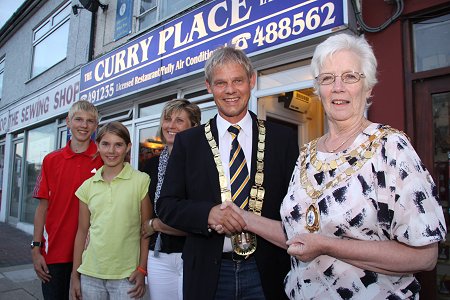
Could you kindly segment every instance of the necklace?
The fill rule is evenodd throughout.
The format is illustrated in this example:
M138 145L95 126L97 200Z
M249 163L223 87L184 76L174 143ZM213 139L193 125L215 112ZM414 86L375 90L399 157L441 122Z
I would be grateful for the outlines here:
M358 127L356 131L353 133L339 145L336 148L329 150L326 144L330 135L330 133L327 134L323 143L325 150L330 153L334 153L350 140L353 137L360 132L360 131L363 126L363 122L361 122L361 123Z
M306 229L310 232L317 232L320 228L320 211L317 204L318 199L322 196L325 191L334 187L340 183L348 179L352 175L364 166L367 161L372 157L377 149L381 144L381 139L391 132L395 132L390 127L384 126L369 136L367 140L361 144L355 149L351 151L351 155L348 155L353 158L350 161L342 157L338 158L348 162L349 166L344 168L337 173L335 177L324 184L321 184L321 188L317 189L314 188L313 184L307 175L307 153L309 153L310 161L312 156L316 157L317 149L316 150L317 140L313 141L308 145L303 147L300 151L300 181L301 185L308 195L312 200L305 213Z
M264 178L264 162L265 148L266 128L263 120L257 120L258 124L258 130L257 167L257 171L255 175L255 183L251 188L249 200L249 211L260 216L262 211L265 192L264 186L262 186ZM224 174L223 166L221 161L220 154L217 144L211 132L210 121L208 121L205 125L204 129L206 138L211 149L219 176L219 182L221 193L221 198L222 202L231 201L231 193L227 186L227 180ZM256 250L257 244L256 235L251 232L245 231L231 236L233 250L236 254L248 257L251 254Z

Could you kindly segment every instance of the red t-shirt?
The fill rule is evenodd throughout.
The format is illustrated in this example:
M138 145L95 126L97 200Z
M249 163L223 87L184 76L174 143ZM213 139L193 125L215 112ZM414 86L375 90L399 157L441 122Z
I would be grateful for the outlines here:
M75 153L70 149L70 140L65 147L55 151L45 156L42 167L41 173L37 180L33 196L38 199L47 199L48 203L43 240L45 243L41 251L45 259L47 264L62 263L72 262L74 243L78 225L79 203L79 199L75 196L75 192L84 181L94 175L95 171L103 165L100 155L96 155L97 149L95 143L91 141L88 149L82 153Z

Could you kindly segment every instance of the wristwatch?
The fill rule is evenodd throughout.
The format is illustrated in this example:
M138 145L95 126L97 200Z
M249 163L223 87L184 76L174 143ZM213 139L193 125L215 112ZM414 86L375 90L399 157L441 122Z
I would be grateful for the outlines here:
M31 243L31 249L33 249L35 247L42 247L44 243L43 242L39 242L33 241Z
M150 236L154 234L155 232L153 225L154 218L153 218L149 220L147 229L148 229L147 235L148 234Z

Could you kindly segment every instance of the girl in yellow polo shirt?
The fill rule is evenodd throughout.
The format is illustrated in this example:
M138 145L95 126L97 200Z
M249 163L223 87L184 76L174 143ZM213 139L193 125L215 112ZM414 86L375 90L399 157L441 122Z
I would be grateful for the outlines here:
M101 128L96 139L99 153L104 163L103 167L92 177L84 182L76 192L76 196L80 199L79 223L75 242L71 294L74 299L137 299L142 298L146 290L145 282L147 259L148 240L140 235L141 225L150 218L151 210L150 203L147 192L150 180L148 175L133 169L125 158L131 147L131 141L128 129L119 122L111 122Z

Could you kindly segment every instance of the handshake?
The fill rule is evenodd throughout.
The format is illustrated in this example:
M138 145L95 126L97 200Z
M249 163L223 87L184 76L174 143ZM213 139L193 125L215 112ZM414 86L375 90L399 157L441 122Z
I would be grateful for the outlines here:
M221 204L214 206L211 210L208 217L208 225L211 230L215 230L217 233L222 234L231 235L236 233L240 233L247 230L248 216L249 212L240 208L231 201L226 201Z

